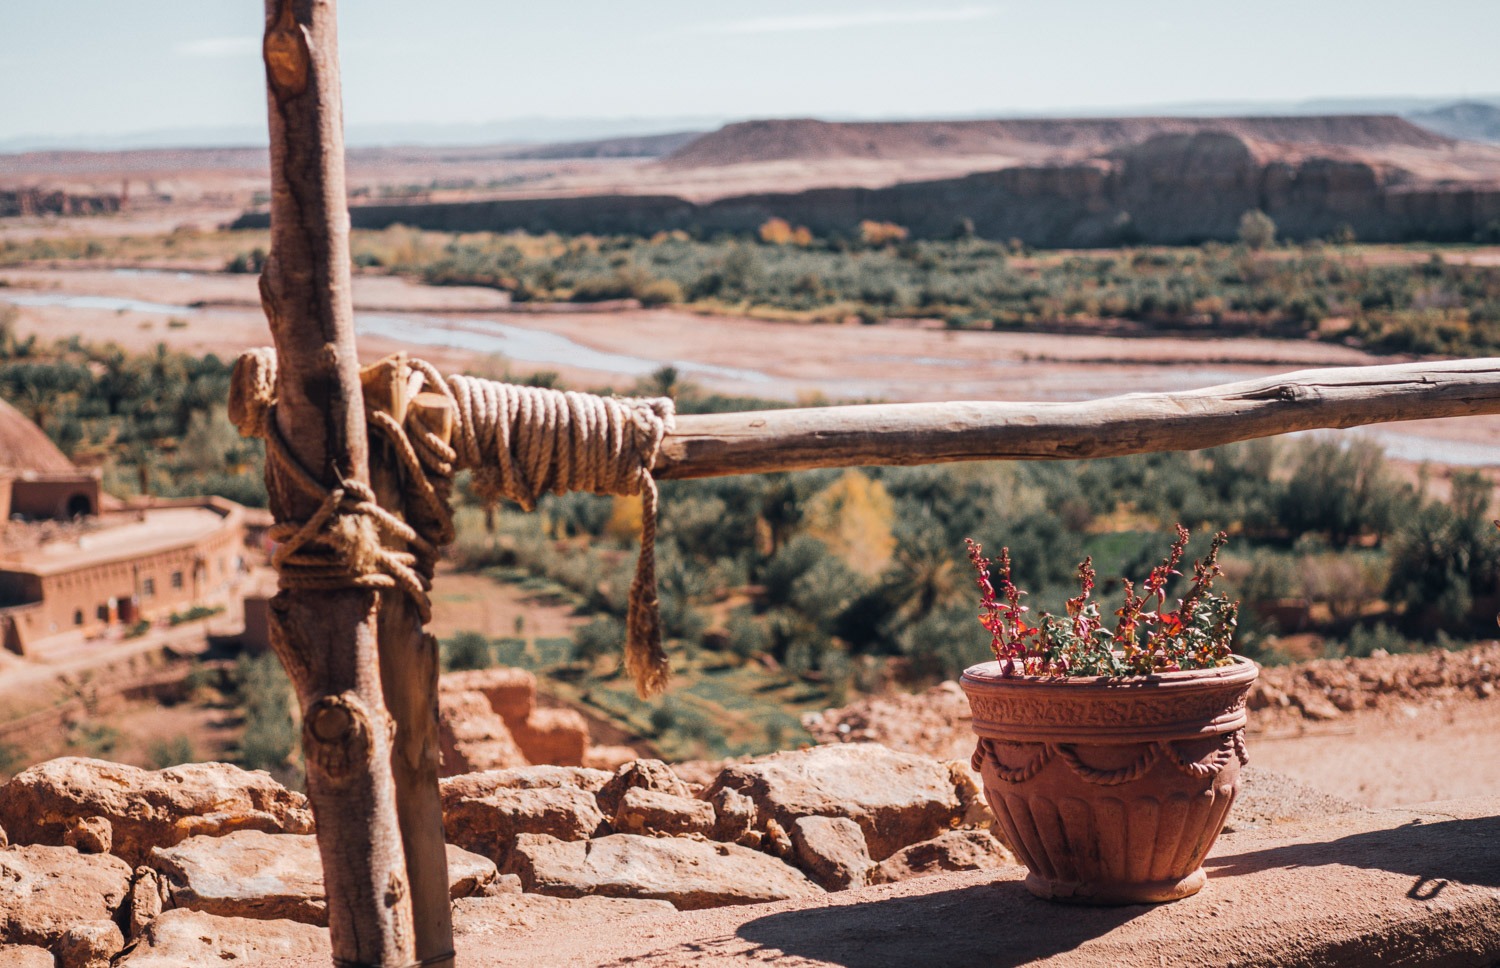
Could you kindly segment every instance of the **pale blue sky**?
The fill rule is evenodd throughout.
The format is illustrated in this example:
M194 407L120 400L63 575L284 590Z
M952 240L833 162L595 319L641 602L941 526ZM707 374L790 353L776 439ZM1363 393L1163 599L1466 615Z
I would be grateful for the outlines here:
M351 126L414 122L469 123L528 117L614 118L798 116L883 117L1026 114L1173 104L1403 96L1500 95L1500 0L1257 0L1253 2L1110 0L761 0L754 5L672 0L343 0L341 14L346 120ZM261 0L3 0L0 4L0 140L201 127L263 127L265 114L258 42L264 8Z

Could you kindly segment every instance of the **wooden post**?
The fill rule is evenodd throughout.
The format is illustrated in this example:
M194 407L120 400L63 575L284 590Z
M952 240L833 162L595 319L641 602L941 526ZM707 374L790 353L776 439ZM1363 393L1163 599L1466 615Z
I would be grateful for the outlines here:
M262 299L279 356L276 425L293 458L324 488L369 483L366 432L354 337L334 0L266 0L264 55L267 76L272 179L271 252L261 279ZM297 691L303 712L303 748L328 901L330 938L336 963L391 967L409 965L413 956L412 915L391 771L391 722L386 710L377 658L376 593L365 588L301 589L283 577L283 589L272 601L272 641ZM273 513L278 521L306 522L322 503L294 485L268 461L267 481Z
M439 647L436 639L424 632L420 613L408 595L397 593L382 596L379 617L379 659L383 692L396 729L391 764L396 793L398 816L411 890L416 957L425 968L452 968L454 947L445 839L439 788L440 754L438 720ZM451 439L455 415L448 397L424 392L408 400L406 364L402 354L366 367L362 376L367 404L387 412L403 427L409 418L447 442ZM421 520L421 508L407 506L400 462L378 435L372 437L371 477L379 505L428 534L433 523ZM407 551L404 542L387 546L396 551Z
M1191 450L1303 430L1352 427L1384 422L1500 413L1500 358L1307 370L1190 391L1136 394L1072 403L982 402L886 404L677 416L675 428L665 436L652 471L656 479L679 479L860 465L908 465L977 460L1056 460L1087 459L1172 450Z

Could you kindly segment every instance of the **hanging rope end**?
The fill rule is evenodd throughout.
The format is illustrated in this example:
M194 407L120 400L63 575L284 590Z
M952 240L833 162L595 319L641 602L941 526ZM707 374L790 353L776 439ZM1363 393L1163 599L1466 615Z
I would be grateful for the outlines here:
M645 700L664 693L671 679L670 661L662 646L658 628L653 638L646 638L631 634L627 639L625 653L625 666L635 684L638 695Z

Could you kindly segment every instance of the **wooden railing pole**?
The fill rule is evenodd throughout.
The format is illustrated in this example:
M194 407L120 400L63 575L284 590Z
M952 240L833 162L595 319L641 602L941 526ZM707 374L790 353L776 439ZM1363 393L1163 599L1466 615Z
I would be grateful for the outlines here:
M410 880L416 956L424 968L452 968L454 947L445 836L439 787L440 755L438 714L439 650L437 639L424 631L421 613L409 595L396 593L382 595L379 617L379 660L384 696L395 727L391 767L408 876ZM404 423L408 414L446 442L450 439L453 417L448 399L428 393L407 400L405 359L398 357L384 360L364 370L366 400ZM371 475L378 502L422 533L434 533L433 523L421 520L421 506L408 506L401 464L388 441L375 434L371 441ZM406 544L388 539L388 545L397 551L408 551Z
M1383 422L1500 413L1500 359L1469 360L1309 370L1192 391L1138 394L1074 403L1015 403L975 402L887 404L678 416L675 429L664 440L653 470L657 479L679 479L859 465L911 465L976 460L1051 460L1097 458L1157 451L1202 449L1242 440L1304 430L1352 427Z
M332 0L266 0L265 60L268 94L272 186L271 253L261 280L262 298L278 353L276 427L294 458L322 488L369 484L366 430L354 337L335 4ZM377 594L367 588L302 588L282 574L282 589L272 602L272 642L300 695L308 795L316 820L335 963L395 967L411 963L414 951L410 898L391 771L391 721L385 708L377 657ZM279 522L307 522L323 503L268 460L267 482L272 511Z

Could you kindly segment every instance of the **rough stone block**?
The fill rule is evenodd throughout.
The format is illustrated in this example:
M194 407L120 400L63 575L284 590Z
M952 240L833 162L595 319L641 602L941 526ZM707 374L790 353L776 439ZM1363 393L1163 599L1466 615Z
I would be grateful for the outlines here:
M506 870L518 874L526 891L560 897L598 896L661 899L685 910L813 896L823 892L800 872L762 853L734 845L682 838L654 838L620 833L589 841L566 842L542 835L523 834L519 837Z

